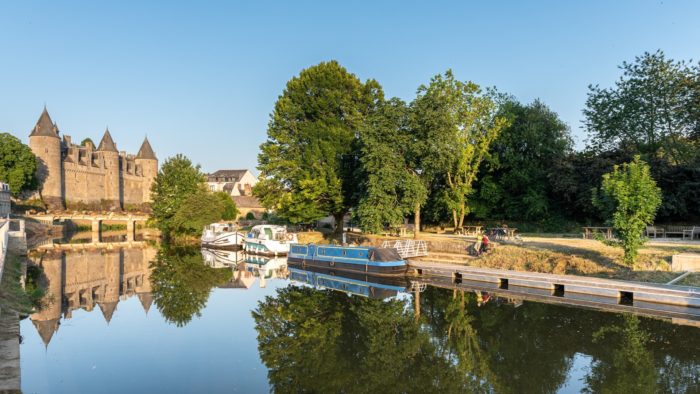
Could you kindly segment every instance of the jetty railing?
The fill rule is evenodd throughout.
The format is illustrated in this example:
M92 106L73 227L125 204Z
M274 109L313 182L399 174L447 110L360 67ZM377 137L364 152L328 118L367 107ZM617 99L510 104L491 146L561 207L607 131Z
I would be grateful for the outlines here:
M381 244L383 248L392 248L396 249L400 256L405 259L414 257L427 256L428 254L427 245L426 241L420 240L394 240L390 241L385 241Z

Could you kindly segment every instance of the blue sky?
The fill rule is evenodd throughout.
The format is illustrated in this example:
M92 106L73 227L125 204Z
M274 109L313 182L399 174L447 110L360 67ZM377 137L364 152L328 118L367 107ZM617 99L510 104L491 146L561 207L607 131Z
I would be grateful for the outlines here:
M98 141L107 124L120 149L135 153L146 134L161 160L182 152L208 171L224 168L255 168L259 146L265 139L269 115L287 80L306 67L334 58L362 79L375 78L383 85L386 94L411 101L418 86L450 67L458 78L513 94L524 103L540 97L569 124L580 148L585 137L580 130L581 112L590 82L609 87L619 76L618 64L644 52L663 49L670 58L700 59L700 1L552 1L415 2L405 1L339 2L322 1L254 2L245 3L225 2L61 2L0 1L0 131L12 133L25 141L45 103L60 129L78 141L88 136Z

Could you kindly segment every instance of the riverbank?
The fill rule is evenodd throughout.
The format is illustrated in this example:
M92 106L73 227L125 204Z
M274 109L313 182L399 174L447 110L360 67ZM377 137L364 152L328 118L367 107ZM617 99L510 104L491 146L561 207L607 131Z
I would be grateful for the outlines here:
M671 260L673 255L681 253L700 253L700 243L660 242L649 242L640 250L637 262L634 268L622 264L623 249L606 245L599 241L571 238L541 237L524 237L522 243L502 242L492 242L493 246L492 251L477 258L468 254L467 248L475 242L475 238L443 234L424 234L421 238L429 243L430 256L419 259L424 262L434 262L489 268L542 273L577 275L642 282L666 283L678 277L681 273L671 271ZM348 237L358 244L379 246L384 240L393 239L379 236L353 234ZM692 273L674 284L700 287L700 273Z

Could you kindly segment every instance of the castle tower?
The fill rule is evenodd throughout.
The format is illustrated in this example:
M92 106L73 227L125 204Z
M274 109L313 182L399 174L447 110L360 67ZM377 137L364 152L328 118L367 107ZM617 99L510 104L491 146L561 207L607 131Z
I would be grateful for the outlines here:
M58 129L51 119L45 106L35 126L30 133L29 140L29 146L39 160L37 174L38 178L41 183L41 188L40 195L45 204L52 210L60 210L64 208L63 180L62 161L62 149Z
M156 176L158 172L158 160L147 138L145 138L135 159L136 164L141 166L144 178L143 189L143 203L151 203L151 188Z
M119 153L107 127L99 145L97 151L101 152L104 162L106 172L104 180L104 186L105 194L104 199L107 205L105 208L112 210L121 210L121 196L120 177L121 169L119 161Z

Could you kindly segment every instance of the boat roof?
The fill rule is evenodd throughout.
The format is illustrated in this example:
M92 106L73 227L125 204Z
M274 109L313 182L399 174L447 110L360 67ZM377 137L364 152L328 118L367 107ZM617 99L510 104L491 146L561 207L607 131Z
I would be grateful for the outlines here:
M265 224L263 225L257 225L252 227L252 230L259 229L263 229L268 228L274 230L286 230L286 226L274 225Z

